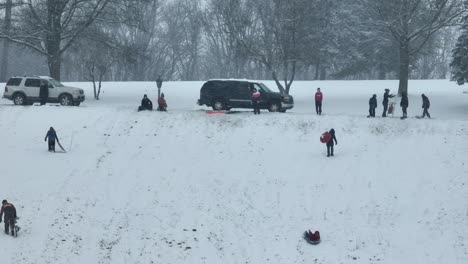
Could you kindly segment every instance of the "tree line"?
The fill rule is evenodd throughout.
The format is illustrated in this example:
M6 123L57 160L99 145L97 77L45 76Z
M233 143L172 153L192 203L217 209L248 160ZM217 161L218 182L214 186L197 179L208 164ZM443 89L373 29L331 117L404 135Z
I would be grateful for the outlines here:
M355 79L399 79L399 93L407 92L409 79L447 78L451 76L449 65L452 60L452 53L459 35L463 36L467 4L465 0L217 0L4 0L0 2L1 20L0 29L1 47L0 81L5 81L12 75L38 73L69 81L154 81L159 74L166 80L204 80L212 78L273 79L282 93L289 93L292 83L296 80Z

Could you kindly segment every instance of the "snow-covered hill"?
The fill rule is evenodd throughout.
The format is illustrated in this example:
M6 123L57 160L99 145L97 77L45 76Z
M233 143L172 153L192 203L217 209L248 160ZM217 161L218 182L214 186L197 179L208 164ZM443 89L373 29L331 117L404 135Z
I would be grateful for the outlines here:
M422 114L420 93L426 93L431 101L431 120L410 118L402 121L399 107L394 118L366 119L368 98L375 92L380 103L384 88L396 88L397 81L296 82L292 91L297 106L286 114L264 112L258 117L247 111L226 115L207 115L202 107L195 105L202 82L171 82L162 84L170 112L135 112L142 95L146 92L154 103L157 92L153 82L104 83L102 101L93 101L90 83L72 83L86 90L88 100L79 107L34 106L18 107L3 99L0 105L0 136L3 140L0 155L1 199L7 199L17 207L21 232L18 238L0 236L0 257L6 263L312 263L468 263L468 94L462 94L463 89L447 81L410 81L409 117ZM54 126L68 153L48 153L44 137L49 126ZM320 133L333 127L337 132L336 157L325 158L326 147L319 142ZM316 247L305 243L301 237L304 229L321 231L322 243ZM314 115L313 94L319 85L324 93L323 117Z

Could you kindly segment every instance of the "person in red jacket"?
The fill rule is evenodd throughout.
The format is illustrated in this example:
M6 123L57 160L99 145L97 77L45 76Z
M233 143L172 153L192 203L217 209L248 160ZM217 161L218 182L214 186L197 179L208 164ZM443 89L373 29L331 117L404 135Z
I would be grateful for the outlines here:
M167 105L164 94L163 92L160 97L158 99L158 106L157 111L167 111Z
M13 204L7 202L7 200L3 200L2 202L2 206L0 212L0 224L2 221L3 214L5 214L4 220L5 222L5 233L8 234L9 232L9 228L11 231L11 235L14 236L14 229L15 221L17 217L16 212L16 210Z
M312 244L317 244L321 242L320 234L319 231L315 231L313 234L310 229L307 231L306 231L304 236L307 241L308 242Z
M317 115L321 115L322 111L322 105L323 95L320 89L321 88L317 88L317 92L315 94L315 103L316 111Z

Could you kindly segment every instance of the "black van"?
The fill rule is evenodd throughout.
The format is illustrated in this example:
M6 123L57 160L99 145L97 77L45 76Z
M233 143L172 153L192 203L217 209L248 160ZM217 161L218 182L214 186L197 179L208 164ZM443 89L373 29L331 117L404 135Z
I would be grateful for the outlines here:
M273 92L264 84L260 82L244 80L209 80L203 85L200 91L200 98L197 104L210 106L215 110L228 110L232 108L253 108L251 102L252 88L254 88L261 93L260 109L267 109L271 112L284 112L288 109L292 109L294 105L293 97L289 95L284 95L278 92Z

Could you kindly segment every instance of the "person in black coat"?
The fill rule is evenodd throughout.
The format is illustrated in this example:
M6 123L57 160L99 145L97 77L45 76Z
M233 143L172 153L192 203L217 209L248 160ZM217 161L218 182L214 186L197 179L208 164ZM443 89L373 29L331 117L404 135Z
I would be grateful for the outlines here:
M409 103L408 98L406 93L402 93L400 105L402 108L403 115L402 118L403 119L407 118L407 109L409 105Z
M327 149L327 157L334 156L334 144L338 145L337 144L337 140L335 134L335 130L332 128L329 132L331 136L330 140L326 143Z
M138 111L148 110L151 111L153 110L153 106L152 101L148 98L146 94L144 94L144 96L141 102L141 105L138 109Z
M39 99L40 97L40 105L45 105L47 103L49 95L48 84L46 81L42 80L40 82Z
M375 117L375 110L377 107L377 101L376 94L372 94L374 95L369 99L369 116L367 117Z
M8 203L7 199L2 201L2 206L0 210L0 223L2 222L2 218L4 214L5 229L5 233L8 234L10 228L11 234L12 235L14 235L14 231L15 221L17 219L17 215L16 210L13 204L9 203Z
M50 128L45 137L45 140L43 141L47 141L48 139L48 151L51 152L49 151L55 152L55 141L59 142L59 140L57 136L56 132L53 127L50 127Z
M382 102L384 110L383 108L383 110L382 117L386 117L388 106L388 102L389 98L393 98L394 96L393 94L389 94L390 90L389 89L385 89L385 92L383 96L384 98Z
M424 118L427 114L428 118L432 118L431 117L429 113L428 110L430 106L430 102L428 98L428 97L423 94L422 93L422 97L423 103L422 108L424 109L423 112L422 118Z

